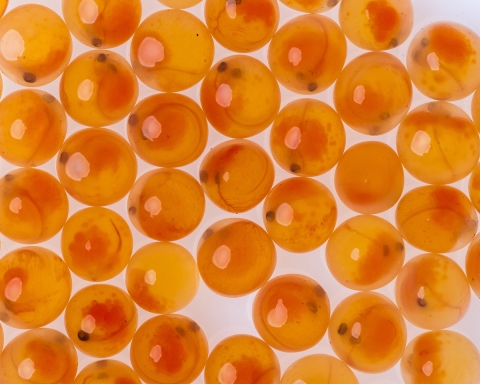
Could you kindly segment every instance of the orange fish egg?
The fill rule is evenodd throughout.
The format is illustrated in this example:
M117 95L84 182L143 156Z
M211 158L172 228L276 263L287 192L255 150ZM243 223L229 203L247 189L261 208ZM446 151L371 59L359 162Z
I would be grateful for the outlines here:
M246 138L257 134L263 131L273 122L279 111L281 94L278 84L272 73L261 61L246 55L236 55L224 58L210 69L202 83L200 91L201 104L207 118L212 126L223 135L234 138Z
M401 123L397 132L397 149L400 160L408 172L421 181L433 184L447 184L458 181L469 175L478 163L480 148L480 143L478 132L469 116L460 108L455 105L445 102L431 102L420 106L412 110Z
M204 380L205 384L232 384L236 383L249 384L265 383L266 384L277 384L280 380L280 367L278 359L272 349L262 340L250 335L238 334L226 338L219 342L211 352L206 363L204 374Z
M456 262L446 256L431 253L417 256L409 260L403 267L398 275L395 286L395 294L397 304L405 318L417 327L433 330L438 330L452 326L461 320L466 314L470 304L470 287L464 272Z
M45 6L38 4L24 4L13 9L0 19L0 70L12 81L25 87L32 86L41 86L49 83L56 79L65 69L70 60L72 53L72 40L68 29L64 21L53 11ZM0 9L1 15L4 9ZM1 2L0 8L3 8Z
M405 384L448 384L452 383L475 384L480 381L480 355L476 346L466 337L456 332L447 330L441 331L433 331L424 333L414 338L407 346L403 355L400 366L401 374Z
M67 219L69 208L68 198L62 186L55 177L44 171L32 168L21 168L12 171L3 176L0 181L0 233L12 240L24 244L33 244L48 240L60 231Z
M125 276L126 288L137 305L150 312L163 314L175 312L183 308L193 300L198 290L199 280L198 268L195 260L187 249L175 243L160 242L147 244L135 252L128 264Z
M425 27L414 37L410 44L407 55L407 68L413 82L419 91L431 98L439 100L456 100L464 98L480 87L480 38L475 32L463 25L451 22L436 22Z
M57 153L65 138L67 130L67 119L64 108L56 98L50 94L40 90L22 89L11 93L1 100L0 105L0 149L0 156L12 164L22 167L31 167L38 166L48 161Z
M137 328L137 309L132 299L127 293L113 285L101 284L88 286L78 291L71 299L67 305L65 312L65 327L68 335L78 349L87 355L99 358L109 357L120 352L130 343Z
M27 329L35 328L47 325L57 318L64 310L70 297L72 286L72 281L70 273L64 261L53 252L45 248L31 246L13 250L0 258L0 320L11 327Z
M317 176L330 170L338 161L344 151L346 138L344 126L337 113L329 105L318 100L308 98L294 101L286 105L280 112L276 118L270 132L270 148L274 159L285 171L301 176Z
M328 240L325 252L327 265L334 278L341 284L351 289L360 290L372 290L377 289L391 282L398 274L403 264L405 256L405 249L403 240L397 229L387 221L379 217L371 215L359 215L346 220L337 227Z
M133 369L146 384L164 384L168 383L183 384L190 384L199 376L205 366L208 354L208 342L204 333L198 324L186 316L172 314L153 317L142 324L134 335L130 350L130 358Z
M86 280L95 282L107 280L119 274L126 266L132 253L133 245L133 239L131 231L127 223L118 213L103 207L91 207L79 211L72 215L66 222L61 235L61 243L62 255L70 270L78 276Z
M134 150L139 157L150 164L160 167L178 167L186 165L197 159L205 149L208 137L208 125L203 111L195 101L181 94L169 93L163 93L150 96L144 99L137 104L129 116L127 132L128 138Z
M138 82L131 66L122 56L114 52L105 50L94 50L83 53L75 58L68 66L62 76L60 83L60 99L68 115L78 123L86 126L99 127L111 125L120 121L130 113L134 106L138 96Z
M89 381L94 380L92 384L142 384L138 376L128 365L116 360L98 360L95 362L91 363L82 369L77 376L73 384L87 384Z
M409 110L412 100L412 86L409 74L401 61L393 55L383 52L370 52L357 57L350 61L339 76L334 88L334 104L339 115L348 126L358 132L368 135L379 135L389 132L401 122Z
M214 46L212 37L206 26L196 17L190 13L182 10L169 9L154 13L145 19L136 30L131 42L130 53L130 61L135 72L139 79L149 87L161 92L177 92L189 88L199 82L205 75L211 66L214 54Z
M277 80L286 88L296 93L305 94L318 93L328 88L339 76L345 62L347 49L345 36L338 25L332 20L324 16L312 14L299 16L291 20L282 26L273 37L268 50L268 63Z
M56 330L47 328L40 328L27 331L17 336L10 341L5 348L0 358L0 382L4 383L27 384L31 383L40 384L72 384L75 378L78 365L77 352L72 342L64 335Z
M448 186L422 186L407 192L400 200L396 208L396 226L404 239L412 245L424 251L440 253L451 252L458 250L470 243L476 233L478 224L477 214L471 201L458 189Z
M414 14L412 4L410 0L344 0L340 3L339 14L339 20L343 31L351 42L361 48L368 50L385 50L394 48L404 43L409 36L412 30L414 22Z
M139 24L142 12L142 4L140 0L62 0L62 10L65 21L72 34L82 43L93 48L110 48L115 47L124 43L132 36Z
M253 322L258 333L271 347L286 352L296 352L305 350L314 346L321 340L327 329L330 318L330 303L327 295L323 288L314 280L306 276L289 274L279 276L271 280L257 292L253 305Z
M153 239L161 241L171 241L180 239L190 234L200 223L203 217L205 209L205 197L198 181L184 171L173 169L162 168L150 171L141 176L130 191L127 203L129 217L135 228L145 235Z
M328 332L330 343L337 356L351 367L362 372L371 373L380 373L392 368L401 358L406 344L407 334L405 322L399 309L385 296L375 292L360 292L347 297L335 309L332 314Z
M258 50L269 42L272 38L277 29L280 15L277 0L206 0L205 5L205 17L207 26L215 39L222 45L231 51L240 52L249 52Z

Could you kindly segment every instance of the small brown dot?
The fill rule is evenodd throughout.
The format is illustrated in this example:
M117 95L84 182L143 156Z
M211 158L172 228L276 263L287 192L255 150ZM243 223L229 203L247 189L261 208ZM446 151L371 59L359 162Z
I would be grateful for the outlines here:
M200 181L204 183L206 183L208 180L208 172L207 172L204 170L200 170L199 175Z
M234 78L240 78L242 75L241 70L237 68L236 68L232 70L231 73Z
M102 380L107 379L109 377L107 373L103 372L101 374L100 372L97 376L97 379Z
M131 215L135 215L137 211L136 207L135 206L131 206L128 210L129 214Z
M106 54L102 53L97 56L97 61L100 62L105 62L107 58Z
M318 84L316 82L312 82L308 84L308 91L312 92L316 90L318 86Z
M98 38L93 38L92 41L92 45L96 47L100 47L102 44L102 40Z
M5 323L9 322L10 318L8 314L4 312L3 312L1 313L0 314L0 321L4 322Z
M417 302L419 306L424 307L428 304L427 303L425 299L419 298L418 298Z
M266 220L269 222L273 222L275 219L275 213L272 211L268 211L266 214Z
M376 135L380 134L381 132L380 128L378 126L374 126L369 129L369 134L373 136Z
M318 309L317 305L315 303L311 302L307 302L306 305L309 310L313 313L317 313Z
M138 120L138 115L136 114L131 114L128 120L128 124L132 126L136 126L138 124L139 118Z
M111 64L109 65L108 66L109 70L113 73L117 73L117 67L115 65Z
M343 335L345 334L348 328L346 323L341 323L337 331L339 333L337 334Z
M23 76L24 81L28 83L35 83L36 81L36 75L32 73L29 72L25 72Z
M329 7L333 7L337 5L338 1L339 0L330 0L327 2L327 6Z
M350 343L354 345L356 345L360 344L361 340L361 337L356 338L352 336L350 338Z
M89 336L88 333L87 333L82 330L80 330L77 335L79 340L83 341L87 341L89 340Z
M298 164L292 164L290 167L290 171L294 173L296 173L300 172L301 168Z
M384 256L388 256L390 252L390 247L389 249L388 245L383 245L383 254Z
M420 53L421 54L419 49L415 50L412 54L412 58L415 62L419 62L420 57Z
M421 44L424 46L428 46L430 43L429 39L425 38L424 37L421 41Z
M389 47L394 48L398 46L398 40L396 38L392 38L389 43Z
M218 69L217 67L218 72L224 72L226 70L228 66L226 62L221 62L218 67Z
M320 285L316 285L313 289L316 296L320 298L324 298L326 294L325 290Z
M205 231L203 235L203 239L206 240L214 233L213 229L209 228L206 230Z
M380 119L384 121L385 120L389 119L390 118L390 114L388 112L384 112L380 114Z
M179 326L175 328L178 334L183 337L185 334L185 330L181 327Z
M436 107L436 103L434 102L430 102L427 107L428 111L431 111L435 109Z
M215 182L218 186L221 182L221 177L219 172L217 172L215 176Z
M13 180L14 178L14 176L10 174L6 174L8 175L4 175L6 176L4 177L7 182L8 180L8 182Z
M401 242L397 242L395 245L395 249L400 252L404 250L404 246Z
M198 332L200 329L200 327L196 322L192 321L189 324L189 329L194 332Z
M240 5L242 2L242 0L235 0L236 5Z
M53 103L55 100L54 96L50 95L52 94L46 93L42 95L42 99L43 98L45 102L49 103Z
M64 151L65 152L62 152L60 156L59 161L62 164L66 164L66 161L67 163L69 157L68 153Z

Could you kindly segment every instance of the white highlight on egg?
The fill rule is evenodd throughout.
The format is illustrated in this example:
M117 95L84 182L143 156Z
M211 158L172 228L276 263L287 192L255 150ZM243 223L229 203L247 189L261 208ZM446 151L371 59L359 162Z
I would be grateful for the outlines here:
M18 119L11 124L10 130L10 134L14 139L21 140L23 137L26 130L26 127L22 120Z
M299 48L295 47L293 47L289 50L288 56L288 60L292 63L294 67L298 65L301 62L302 58L302 52Z
M137 54L138 60L142 66L149 68L153 68L157 62L161 62L164 58L165 54L164 51L164 47L162 43L152 37L147 37L143 39L138 48Z
M361 331L361 324L358 322L357 322L353 325L352 329L351 334L355 339L358 339L360 337Z
M19 364L17 372L20 377L25 380L30 380L30 379L33 375L35 371L35 365L33 361L29 358L28 358L26 359L25 359Z
M230 17L228 18L235 19L236 17L236 0L227 0L226 3L225 9L227 14Z
M293 384L307 384L306 382L300 379L296 380Z
M4 294L7 300L9 300L13 302L16 302L22 293L23 284L21 279L17 277L15 277L8 282L5 287Z
M301 141L301 131L299 127L292 127L287 133L285 136L284 140L284 144L290 149L294 150L297 148Z
M275 218L278 223L283 226L289 226L293 220L294 214L293 208L287 203L282 203L277 209L275 214Z
M85 249L88 251L90 251L92 247L91 246L91 242L92 241L88 240L85 245Z
M153 269L146 272L144 278L145 283L149 285L154 285L156 281L156 273Z
M82 319L80 327L83 332L90 334L93 332L96 326L96 322L95 318L91 315L89 314Z
M146 200L146 201L144 205L144 209L148 212L149 212L151 217L153 217L159 214L162 209L162 204L160 200L155 196L153 196Z
M150 351L150 356L156 364L161 358L162 356L162 349L160 345L155 345Z
M422 367L422 370L424 374L428 377L433 373L433 363L431 361L427 361Z
M79 85L77 89L77 98L83 101L89 101L94 92L95 86L93 82L89 79L84 79Z
M223 175L223 178L225 182L228 182L229 178L229 172L225 172Z
M220 384L231 384L235 383L237 377L236 374L236 370L234 366L230 363L227 363L222 366L220 370L217 378Z
M145 138L151 141L158 138L160 135L162 131L162 126L160 122L155 118L156 117L152 115L150 116L149 116L143 121L142 126L142 133Z
M353 260L357 261L360 257L360 250L357 248L356 248L352 250L351 255L350 255Z
M231 260L231 250L228 246L224 245L220 245L214 252L212 256L212 261L215 266L220 269L226 269Z
M65 171L68 177L75 181L80 181L84 178L87 177L90 171L90 165L87 159L80 152L76 152L71 156L68 159L65 166Z
M424 286L421 286L417 294L418 298L422 300L424 299L425 295L425 290Z
M230 107L233 96L233 92L231 88L228 84L221 84L218 88L216 92L216 101L221 107L225 108Z
M417 155L419 156L423 156L424 154L428 153L431 148L431 139L429 135L424 131L420 130L415 133L413 137L410 145L410 149Z
M78 14L81 21L85 24L94 24L97 19L99 14L99 10L98 6L94 0L82 0L79 5L78 8Z
M432 71L437 71L440 69L440 65L438 57L434 52L431 52L431 53L427 55L427 62L429 66Z
M8 61L17 61L19 57L23 55L25 48L25 43L20 33L14 29L10 29L3 35L0 41L0 52L4 58Z
M284 304L282 299L278 299L276 306L274 309L270 310L267 316L267 321L269 325L273 327L278 328L282 327L286 322L288 318L288 311Z
M354 91L354 97L353 95L354 102L360 105L362 104L365 98L365 87L362 85L360 85L356 87Z
M20 198L18 197L14 197L10 202L9 207L10 211L16 214L18 214L22 208L22 202Z

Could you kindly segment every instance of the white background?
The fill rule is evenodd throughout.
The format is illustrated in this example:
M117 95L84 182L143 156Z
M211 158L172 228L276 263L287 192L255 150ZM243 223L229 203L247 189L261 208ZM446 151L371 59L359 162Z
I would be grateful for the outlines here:
M258 336L251 320L251 310L254 294L236 299L220 297L212 292L201 282L198 294L188 306L179 312L192 318L202 327L208 337L210 350L222 339L233 334L246 333ZM480 0L412 0L415 11L415 24L412 34L405 44L390 51L404 62L408 45L414 35L424 26L434 21L447 20L463 23L480 34ZM343 298L354 292L338 284L329 273L324 256L325 245L308 254L291 254L278 248L278 260L274 276L289 273L299 273L312 277L324 287L330 299L332 311ZM472 301L470 309L464 319L451 328L468 336L480 348L480 302L472 291ZM232 216L214 206L207 198L206 214L201 224L194 233L178 242L189 250L195 256L196 245L203 231L214 222ZM381 374L371 375L355 372L361 384L386 384L403 383L398 363L393 369ZM325 336L317 346L301 353L290 353L277 352L283 371L294 361L303 356L314 353L333 353ZM382 141L395 148L396 129L379 137L370 137L359 134L347 127L347 148L360 141L371 140ZM152 13L166 8L155 0L143 0L143 19ZM261 204L251 211L236 216L250 219L262 225ZM207 150L228 139L210 128ZM20 246L0 235L1 246L0 257ZM337 225L356 214L345 207L337 198L339 213ZM280 25L300 14L280 4L281 14ZM53 239L38 245L46 247L60 254L60 236L56 235ZM269 149L269 129L250 139ZM326 174L316 178L330 188L335 195L333 181L334 169ZM61 0L38 0L35 2L48 6L61 15ZM152 241L137 232L132 226L135 241L134 250ZM333 105L333 86L314 97ZM233 53L215 43L215 62ZM300 96L282 88L282 107ZM20 87L3 76L4 86L3 97ZM405 192L421 184L405 172ZM464 268L464 263L466 248L449 255ZM349 43L347 62L364 52ZM188 166L182 168L196 177L203 154L199 160ZM22 331L4 326L6 343ZM127 218L124 199L110 207ZM58 97L58 80L41 88ZM198 101L199 88L198 84L182 93ZM275 165L276 174L275 183L292 176ZM73 293L89 284L73 275ZM268 45L251 55L266 63ZM412 108L429 100L415 90ZM73 58L88 49L74 39ZM115 278L107 282L125 289L123 272ZM62 315L48 327L65 332ZM156 92L140 83L140 100ZM423 331L407 323L409 341ZM188 10L203 20L203 2ZM394 299L394 287L392 283L378 291ZM56 175L54 158L40 168ZM4 174L15 167L0 159L0 175ZM129 363L129 347L113 358ZM470 114L470 97L455 103ZM70 198L70 215L85 207ZM79 352L79 369L94 360ZM113 50L128 58L129 42ZM69 118L68 135L83 128ZM125 120L110 127L125 136ZM468 178L452 185L467 193ZM139 160L138 176L153 168ZM406 260L422 252L407 245ZM139 309L139 324L154 315ZM394 208L380 215L394 224ZM11 0L7 11L27 2L20 0ZM338 6L324 14L337 21ZM204 383L202 375L193 383Z

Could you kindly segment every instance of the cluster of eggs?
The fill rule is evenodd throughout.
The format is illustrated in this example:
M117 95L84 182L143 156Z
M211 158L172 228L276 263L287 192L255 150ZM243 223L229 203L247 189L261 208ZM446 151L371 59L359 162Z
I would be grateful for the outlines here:
M472 290L480 297L480 236L476 236L480 204L480 37L467 27L454 22L435 22L424 27L410 42L405 64L388 51L405 43L413 30L413 7L410 0L327 0L280 0L284 5L302 13L281 25L278 0L204 0L204 22L185 9L199 4L203 0L159 0L166 7L142 19L142 0L62 0L63 18L43 4L25 4L6 11L8 0L0 0L0 71L21 88L0 99L0 156L12 168L0 177L0 234L17 246L0 257L0 319L8 329L26 329L7 344L0 356L0 384L79 384L189 384L202 374L205 384L359 384L355 371L370 374L385 372L399 363L404 383L480 384L480 354L475 344L462 334L448 329L463 319L469 308ZM259 337L247 334L231 334L210 350L201 323L178 312L194 301L201 281L216 294L230 299L255 294L250 314ZM329 295L334 294L312 277L297 273L275 274L278 249L290 253L317 252L322 245L329 272L340 285L354 291L331 311ZM209 201L229 216L210 224L196 242L196 258L178 242L201 227ZM282 372L276 352L305 352L326 337L336 355L308 353ZM383 135L396 129L396 148L367 137ZM471 117L451 101L463 99L477 91L472 99ZM263 225L238 215L261 206ZM414 87L432 100L411 109ZM72 59L72 35L90 49ZM367 52L347 61L347 40ZM267 131L271 147L267 150L249 138ZM404 193L405 171L423 185ZM333 85L333 107L315 97ZM214 62L216 43L235 53ZM78 371L78 352L98 359ZM224 140L206 152L212 127ZM58 98L40 88L59 78ZM377 291L394 281L395 302ZM282 106L282 87L301 96ZM464 267L444 254L464 249ZM342 207L357 213L337 225L338 210ZM426 331L408 341L407 322ZM267 65L250 54L268 45ZM349 129L365 138L346 149ZM73 294L72 273L89 284ZM451 184L469 177L469 196ZM130 348L130 366L111 357ZM109 49L129 42L129 59ZM47 326L63 315L66 334ZM43 243L57 236L61 257ZM199 102L181 93L198 84ZM140 80L152 93L138 103ZM56 175L39 168L55 157ZM333 190L318 179L329 172L334 177ZM181 169L201 159L196 176ZM291 176L275 184L275 166ZM337 8L339 24L320 13ZM395 208L394 224L377 215ZM124 289L107 281L124 273ZM155 315L141 322L138 308ZM111 128L124 120L125 135ZM124 212L106 207L124 201ZM406 255L407 245L426 253ZM149 170L138 176L139 163L148 164ZM140 237L151 242L139 247L135 240ZM71 213L72 200L83 208Z

